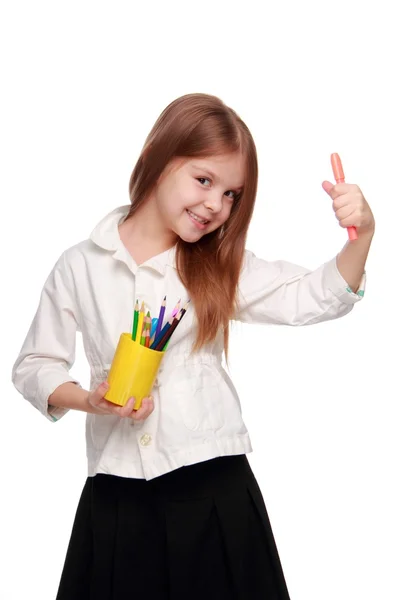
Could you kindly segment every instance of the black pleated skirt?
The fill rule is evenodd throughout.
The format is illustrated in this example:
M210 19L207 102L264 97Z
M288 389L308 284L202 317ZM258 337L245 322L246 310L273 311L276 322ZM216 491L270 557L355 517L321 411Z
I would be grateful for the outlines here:
M218 458L181 468L149 481L99 474L87 479L79 502L56 600L132 600L142 598L151 600L289 600L289 595L269 519L261 492L245 455Z

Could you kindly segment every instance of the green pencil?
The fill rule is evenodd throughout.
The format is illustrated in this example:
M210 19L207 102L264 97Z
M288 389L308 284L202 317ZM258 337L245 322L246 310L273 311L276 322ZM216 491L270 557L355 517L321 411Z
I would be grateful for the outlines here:
M138 325L139 309L139 305L138 300L136 300L134 312L134 317L132 335L132 340L136 340L137 329Z

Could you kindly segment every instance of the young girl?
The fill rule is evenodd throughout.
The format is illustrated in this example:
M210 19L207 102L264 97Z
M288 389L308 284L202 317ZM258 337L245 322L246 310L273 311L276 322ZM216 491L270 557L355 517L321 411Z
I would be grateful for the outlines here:
M314 271L284 261L266 262L244 248L256 196L258 169L255 145L246 124L217 97L195 93L177 99L162 112L149 135L131 177L129 188L131 205L115 209L96 226L89 239L63 252L44 285L38 309L13 370L13 381L18 391L51 421L58 421L70 408L87 412L86 428L88 475L79 503L56 600L121 600L144 597L153 600L287 600L289 595L264 501L246 456L252 449L235 389L221 363L223 352L227 353L229 321L305 325L342 317L363 297L365 280L364 267L374 230L374 217L357 185L323 183L342 227L357 226L358 239L347 244L337 256ZM108 373L120 334L131 330L136 299L155 316L165 295L167 299L166 315L170 315L178 299L191 301L168 346L151 395L136 412L133 397L122 409L104 399ZM76 332L80 330L91 372L90 392L85 390L68 373L74 361Z

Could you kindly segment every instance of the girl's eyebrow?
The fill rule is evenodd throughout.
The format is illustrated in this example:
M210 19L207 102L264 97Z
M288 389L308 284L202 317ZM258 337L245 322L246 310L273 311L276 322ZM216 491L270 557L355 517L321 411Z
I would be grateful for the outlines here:
M214 179L218 180L219 179L218 176L209 169L205 167L202 167L198 165L194 165L193 163L193 168L197 170L200 170L209 175Z
M194 165L193 163L192 167L197 170L199 170L210 176L211 176L211 178L218 181L219 179L219 177L208 168L204 167L202 167L199 165ZM244 187L241 185L234 189L240 190Z

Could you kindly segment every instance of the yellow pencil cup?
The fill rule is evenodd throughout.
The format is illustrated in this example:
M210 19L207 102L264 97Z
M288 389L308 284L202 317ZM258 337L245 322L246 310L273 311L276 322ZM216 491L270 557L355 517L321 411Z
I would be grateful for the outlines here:
M124 406L130 397L135 397L134 410L140 408L143 398L150 395L164 352L156 351L139 344L139 342L133 341L130 333L122 333L116 349L107 380L109 384L109 388L104 397L109 401L120 406Z

